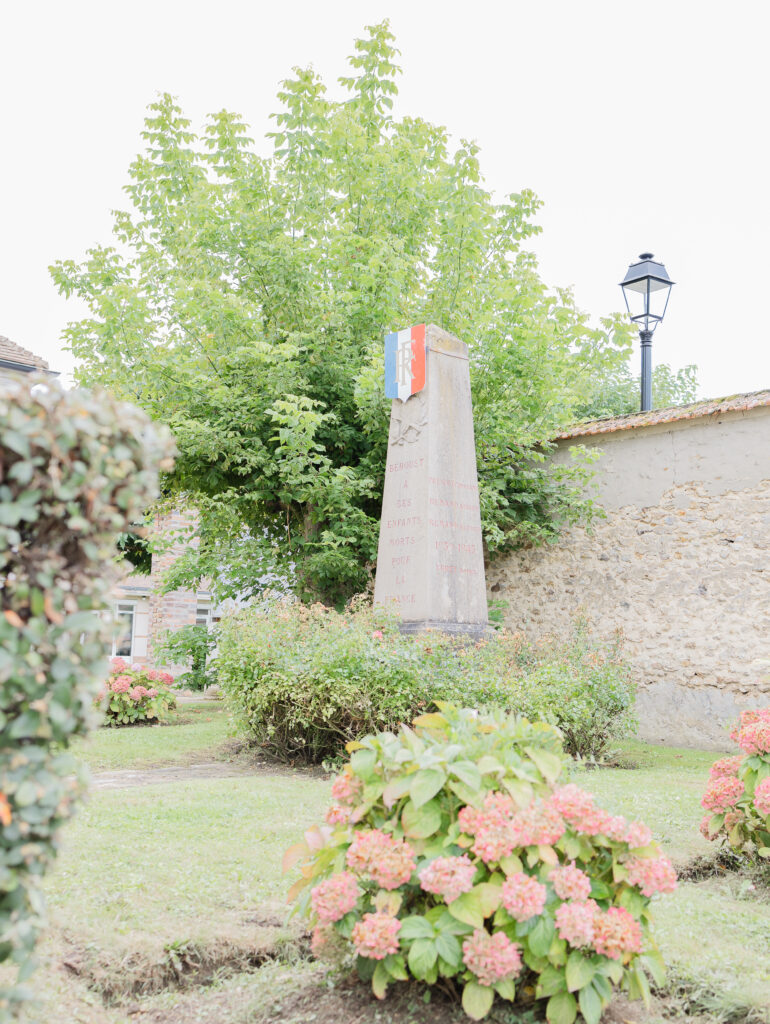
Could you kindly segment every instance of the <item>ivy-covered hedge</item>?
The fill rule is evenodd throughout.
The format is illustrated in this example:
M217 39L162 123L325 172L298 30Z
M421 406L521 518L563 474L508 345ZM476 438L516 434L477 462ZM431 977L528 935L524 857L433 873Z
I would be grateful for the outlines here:
M23 984L32 969L34 944L45 911L39 882L56 851L58 828L71 814L81 786L76 763L67 751L70 739L98 721L93 701L107 668L105 649L109 626L96 612L104 607L114 575L117 536L137 520L157 494L159 468L171 468L172 442L165 428L157 429L142 411L102 394L64 390L49 382L22 386L0 397L0 964L10 961L19 967L15 984L0 991L0 1022L12 1019L27 995Z

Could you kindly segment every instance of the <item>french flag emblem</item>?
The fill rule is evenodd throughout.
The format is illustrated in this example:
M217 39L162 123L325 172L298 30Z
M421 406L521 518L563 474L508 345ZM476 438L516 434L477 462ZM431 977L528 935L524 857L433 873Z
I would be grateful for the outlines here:
M424 388L425 384L426 351L425 344L425 323L385 335L385 395L389 398L397 398L404 401Z

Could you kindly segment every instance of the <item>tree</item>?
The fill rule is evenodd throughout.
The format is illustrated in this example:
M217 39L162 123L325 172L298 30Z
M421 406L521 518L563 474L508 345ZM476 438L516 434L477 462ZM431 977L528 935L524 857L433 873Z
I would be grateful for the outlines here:
M414 323L436 322L470 343L484 537L490 551L555 537L562 524L591 513L579 484L587 470L583 460L563 468L547 467L548 438L567 420L597 369L617 365L631 332L616 316L591 329L567 292L546 288L524 243L540 229L532 221L540 202L526 189L496 203L483 184L476 145L463 141L452 153L445 130L418 118L393 118L397 53L386 21L356 42L342 100L330 100L313 70L299 70L281 88L271 155L257 154L239 116L223 111L210 117L199 137L168 94L152 103L143 134L147 149L130 167L130 210L114 214L115 245L93 248L81 264L63 260L50 269L61 292L86 300L91 315L67 327L65 336L80 365L76 377L131 399L171 426L181 452L165 490L171 499L192 501L200 512L199 539L182 564L188 584L226 564L215 586L259 590L267 574L291 568L300 594L336 602L365 585L375 561L388 420L382 384L384 332Z
M574 410L575 420L588 420L637 413L640 409L640 377L632 373L630 363L626 363L610 368L602 375L598 375L584 401L577 404ZM698 387L697 368L693 363L675 372L668 364L658 364L652 370L652 408L657 409L687 404L695 401Z

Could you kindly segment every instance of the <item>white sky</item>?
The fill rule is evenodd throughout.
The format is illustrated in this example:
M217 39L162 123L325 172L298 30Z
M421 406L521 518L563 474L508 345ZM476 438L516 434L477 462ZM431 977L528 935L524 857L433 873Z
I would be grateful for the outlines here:
M206 113L226 107L243 115L262 149L279 82L296 65L314 64L335 96L337 79L363 26L389 16L402 54L396 115L413 114L447 126L454 136L477 139L487 184L502 194L531 186L543 200L543 234L535 242L544 279L550 285L573 285L579 305L595 317L623 307L618 282L640 251L652 251L676 281L665 322L654 336L653 359L674 364L698 363L703 397L770 388L770 348L764 308L770 228L768 133L770 4L763 0L559 0L440 2L393 0L298 0L259 2L168 0L32 2L3 5L0 23L0 331L67 373L73 362L59 340L63 325L80 314L79 304L58 297L46 269L55 258L81 258L87 247L110 241L111 209L123 206L128 165L138 151L145 107L159 90L174 93L197 129Z

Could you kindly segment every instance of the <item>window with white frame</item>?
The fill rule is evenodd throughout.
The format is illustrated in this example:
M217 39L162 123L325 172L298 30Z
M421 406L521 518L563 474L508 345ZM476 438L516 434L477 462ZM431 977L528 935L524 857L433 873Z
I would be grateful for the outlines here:
M211 601L208 601L199 599L197 603L195 624L200 626L204 626L209 630L213 624L220 622L220 616L213 606Z
M114 613L116 624L116 629L113 640L112 655L116 657L131 658L133 653L135 621L135 602L117 602L114 609Z

